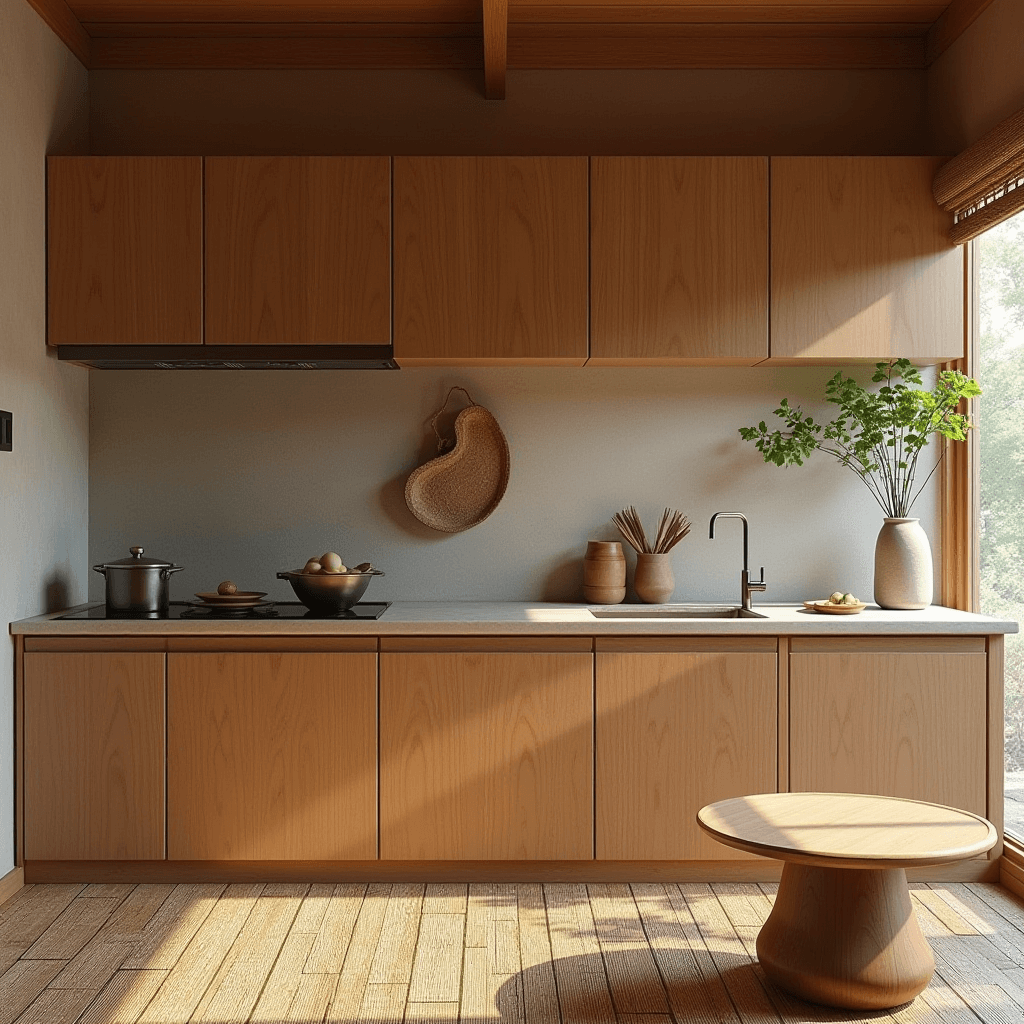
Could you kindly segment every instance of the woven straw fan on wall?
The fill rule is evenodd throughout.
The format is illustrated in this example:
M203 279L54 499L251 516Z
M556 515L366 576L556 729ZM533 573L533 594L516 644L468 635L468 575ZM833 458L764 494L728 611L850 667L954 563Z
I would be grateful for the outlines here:
M457 386L450 388L442 406L430 421L437 439L440 455L414 470L408 479L405 491L407 505L416 518L432 529L448 533L460 532L482 523L497 507L507 488L510 470L509 448L502 430L490 412L476 403L465 389ZM454 425L454 440L442 436L436 425L455 391L461 391L471 404L457 415Z

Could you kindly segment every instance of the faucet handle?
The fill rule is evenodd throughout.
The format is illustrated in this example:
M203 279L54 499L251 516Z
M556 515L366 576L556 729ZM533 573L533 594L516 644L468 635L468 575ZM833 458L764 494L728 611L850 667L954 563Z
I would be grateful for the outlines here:
M762 566L760 570L760 579L756 581L749 580L747 586L750 591L765 592L767 588L767 584L764 577L764 567Z

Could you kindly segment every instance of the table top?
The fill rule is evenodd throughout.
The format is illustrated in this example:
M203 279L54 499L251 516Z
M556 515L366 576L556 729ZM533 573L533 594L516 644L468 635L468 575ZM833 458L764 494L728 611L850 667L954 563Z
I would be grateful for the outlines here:
M998 835L993 825L982 817L961 810L925 802L870 795L831 793L783 793L754 795L721 801L701 808L697 816L699 826L718 841L738 849L776 859L814 866L872 869L897 868L957 861L983 854L995 845Z

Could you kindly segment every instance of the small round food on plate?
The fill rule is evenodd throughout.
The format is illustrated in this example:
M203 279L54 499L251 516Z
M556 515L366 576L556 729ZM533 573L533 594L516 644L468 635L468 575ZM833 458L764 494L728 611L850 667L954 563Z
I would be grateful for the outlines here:
M321 563L312 557L306 563L302 571L303 574L311 575L320 573L321 569Z
M217 588L217 593L223 596L237 594L237 588L236 584L230 581L222 581Z
M867 607L866 603L859 601L851 595L843 595L844 597L848 596L853 600L835 603L830 595L829 599L803 601L804 607L810 611L831 614L846 615L859 613Z
M344 573L348 571L340 555L335 552L327 552L320 557L321 570L325 573L333 574Z

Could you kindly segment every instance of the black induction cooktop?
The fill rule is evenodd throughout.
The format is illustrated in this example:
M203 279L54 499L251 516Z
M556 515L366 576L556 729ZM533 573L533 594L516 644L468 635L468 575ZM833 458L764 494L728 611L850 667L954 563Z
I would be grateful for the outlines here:
M240 610L205 607L198 602L171 602L167 615L108 615L104 604L100 604L56 617L62 620L102 620L113 619L152 620L207 619L245 620L277 619L300 620L373 620L379 618L392 602L360 602L347 611L332 615L315 613L298 602L265 602L257 607Z

